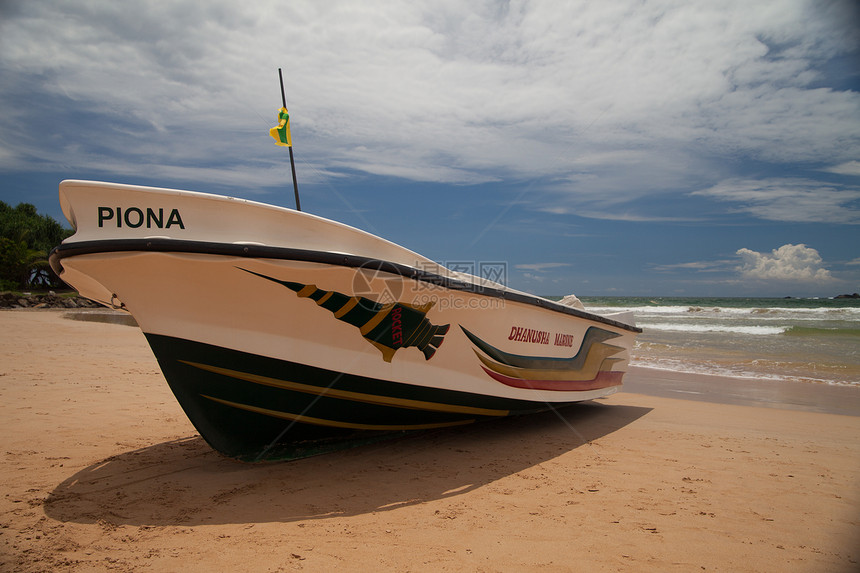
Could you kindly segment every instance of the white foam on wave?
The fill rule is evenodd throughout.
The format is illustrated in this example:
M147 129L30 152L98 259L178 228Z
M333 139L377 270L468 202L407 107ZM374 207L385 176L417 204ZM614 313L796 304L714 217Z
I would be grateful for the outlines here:
M784 318L786 314L790 314L791 310L783 309L735 308L729 307L703 307L686 305L688 306L661 306L649 307L645 306L635 307L585 307L588 311L602 315L623 310L633 312L638 319L652 317L665 317L694 318L698 317L721 318L740 318L753 317L759 319L774 317Z
M627 307L627 306L604 307L594 306L586 306L587 311L597 314L606 314L624 311L631 311L638 315L657 314L661 315L668 314L684 314L690 306L636 306Z
M682 317L699 316L724 316L766 318L777 316L798 318L860 320L860 307L818 307L814 308L760 307L732 307L680 305L668 306L603 307L595 306L586 306L586 310L598 314L603 314L622 311L632 311L640 318L651 316L665 316L669 315Z
M668 359L664 358L654 359L633 356L630 361L630 365L638 367L671 372L677 372L715 376L725 376L733 378L760 380L787 381L824 384L834 386L841 386L856 387L860 386L860 381L824 379L805 376L799 376L785 373L754 372L741 369L726 367L720 367L710 363L691 363L676 359Z
M736 325L702 324L655 323L642 322L640 325L644 330L653 330L677 332L704 333L710 332L723 333L731 333L751 335L777 335L785 333L790 327L788 326L770 326L752 325L748 326Z

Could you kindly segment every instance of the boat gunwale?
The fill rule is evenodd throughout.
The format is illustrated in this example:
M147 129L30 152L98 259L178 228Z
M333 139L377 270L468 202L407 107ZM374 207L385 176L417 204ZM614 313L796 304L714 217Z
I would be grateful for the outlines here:
M59 276L62 272L61 259L90 254L129 252L151 252L201 254L263 259L284 260L319 263L352 268L368 268L439 286L450 290L467 292L522 303L616 327L634 333L641 333L643 329L613 319L560 304L537 296L469 282L419 269L403 264L351 254L265 245L227 243L161 238L132 238L128 239L104 239L64 243L54 248L49 255L50 265Z

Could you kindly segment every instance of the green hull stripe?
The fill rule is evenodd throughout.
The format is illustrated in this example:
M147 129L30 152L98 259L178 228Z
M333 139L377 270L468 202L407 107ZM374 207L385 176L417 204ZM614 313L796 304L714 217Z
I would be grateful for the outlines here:
M366 403L420 410L484 416L506 416L510 414L509 410L488 409L482 408L438 403L402 398L375 395L331 388L326 388L278 379L185 360L178 361L203 370L258 384L316 395L331 397ZM393 426L380 426L388 429ZM357 427L356 425L338 427ZM443 427L434 425L433 427Z
M257 407L203 395L203 397L218 403L232 407L268 416L321 426L359 430L382 431L402 431L435 429L469 424L475 421L470 419L451 422L405 425L385 425L363 424L323 419Z

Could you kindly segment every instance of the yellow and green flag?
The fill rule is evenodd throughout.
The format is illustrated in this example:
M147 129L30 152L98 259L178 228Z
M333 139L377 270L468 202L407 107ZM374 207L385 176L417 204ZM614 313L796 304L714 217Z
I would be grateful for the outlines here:
M279 122L278 126L270 129L269 133L275 140L276 145L290 147L292 146L291 139L289 118L289 114L286 107L281 107L278 112L278 116Z

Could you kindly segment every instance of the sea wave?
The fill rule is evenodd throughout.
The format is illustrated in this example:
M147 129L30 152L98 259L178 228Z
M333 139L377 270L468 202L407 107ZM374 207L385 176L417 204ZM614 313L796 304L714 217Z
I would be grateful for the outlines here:
M777 335L782 334L793 327L785 326L738 325L716 324L690 324L668 323L641 323L640 326L646 330L652 330L676 332L701 333L711 332L720 333L731 333L751 335Z
M824 384L836 386L860 387L860 381L854 380L823 378L806 375L799 375L782 372L755 371L741 367L733 367L706 362L689 362L677 359L663 358L650 358L633 356L629 365L657 370L714 376L724 376L743 379L798 382Z
M652 299L636 297L625 299L604 299L582 300L588 310L607 313L626 310L635 312L637 324L643 328L632 351L632 364L659 369L739 377L833 384L860 387L860 302L850 300L747 299L715 298L674 298Z
M785 331L785 334L795 336L837 336L860 337L860 328L819 328L799 326L792 326Z
M715 306L693 306L689 305L677 306L590 306L586 305L586 310L598 314L605 314L622 311L633 311L638 317L659 316L665 316L669 315L683 317L709 315L762 318L780 316L784 317L833 319L848 320L860 320L860 307L843 307L839 308L827 307L798 308L778 307L737 307Z
M640 321L639 324L643 329L668 332L709 333L729 333L766 336L779 335L810 337L860 337L860 328L827 328L792 325L752 325L701 323L651 323Z

